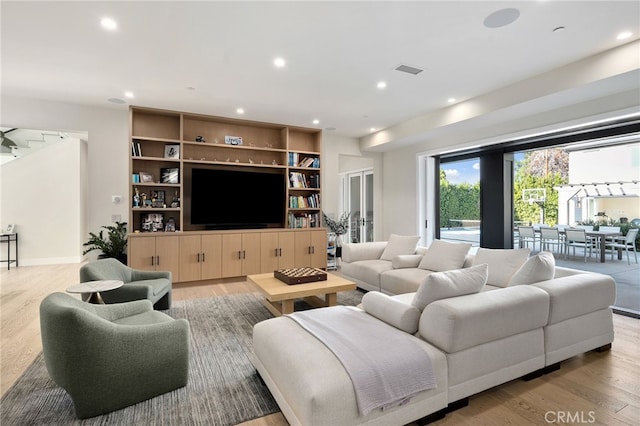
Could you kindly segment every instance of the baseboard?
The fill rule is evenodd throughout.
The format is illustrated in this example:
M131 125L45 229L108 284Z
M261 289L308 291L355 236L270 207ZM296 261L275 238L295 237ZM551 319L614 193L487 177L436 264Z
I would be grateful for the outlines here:
M69 257L49 258L45 258L19 259L19 266L37 266L59 264L69 264L80 263L84 260L82 256L75 257ZM15 267L15 264L12 264L12 267Z

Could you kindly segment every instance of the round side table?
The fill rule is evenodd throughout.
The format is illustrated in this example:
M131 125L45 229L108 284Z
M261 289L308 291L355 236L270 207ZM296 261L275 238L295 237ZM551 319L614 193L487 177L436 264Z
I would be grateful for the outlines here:
M124 285L123 281L117 280L102 280L100 281L91 281L78 284L71 286L65 290L69 293L90 293L89 299L85 300L89 303L100 304L105 304L100 294L101 291L106 291L115 289Z

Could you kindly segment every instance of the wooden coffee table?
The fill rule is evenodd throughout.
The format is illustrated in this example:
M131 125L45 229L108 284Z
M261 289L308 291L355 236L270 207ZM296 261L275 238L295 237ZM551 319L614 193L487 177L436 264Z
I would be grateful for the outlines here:
M355 283L333 274L327 272L327 280L300 284L289 285L275 278L273 273L266 273L247 276L248 281L254 284L265 297L263 303L268 310L275 316L292 313L294 310L294 301L297 299L303 299L312 306L319 307L333 306L337 304L337 292L343 291L354 290L356 287ZM324 298L317 297L324 294Z

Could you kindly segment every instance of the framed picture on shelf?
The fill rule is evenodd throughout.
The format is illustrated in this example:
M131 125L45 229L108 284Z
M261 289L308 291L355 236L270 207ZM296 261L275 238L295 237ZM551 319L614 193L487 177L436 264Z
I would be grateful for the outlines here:
M180 145L178 144L167 144L169 145L165 145L164 156L166 158L175 159L179 159L180 157Z
M139 172L139 176L141 184L142 183L153 183L154 181L154 179L153 174L152 174L148 172Z
M142 215L142 232L156 232L164 230L164 215L161 213L150 213Z
M161 183L165 183L178 184L179 182L179 168L175 167L177 168L161 168Z
M161 208L166 207L165 202L165 191L163 190L159 190L157 191L152 191L151 193L152 203L152 207L157 208Z

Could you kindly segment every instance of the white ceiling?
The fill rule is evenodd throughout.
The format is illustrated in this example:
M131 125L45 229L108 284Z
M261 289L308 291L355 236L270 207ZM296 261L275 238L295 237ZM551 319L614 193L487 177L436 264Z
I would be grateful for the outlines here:
M320 119L319 127L358 138L370 133L370 127L384 128L448 106L447 99L467 100L625 43L640 37L640 1L492 1L344 2L124 2L16 2L1 2L2 94L126 109L106 100L110 98L124 99L124 91L132 91L136 97L126 100L129 104L234 117L241 106L246 112L242 118L312 127L312 119ZM519 9L519 19L506 27L489 29L482 24L489 14L508 7ZM426 69L416 76L393 70L400 63ZM110 17L116 20L119 28L112 33L101 29L100 18ZM288 62L284 69L274 68L272 60L281 55ZM615 35L625 30L634 32L630 39L618 42ZM385 80L388 88L379 91L375 83ZM567 29L554 32L560 25Z

